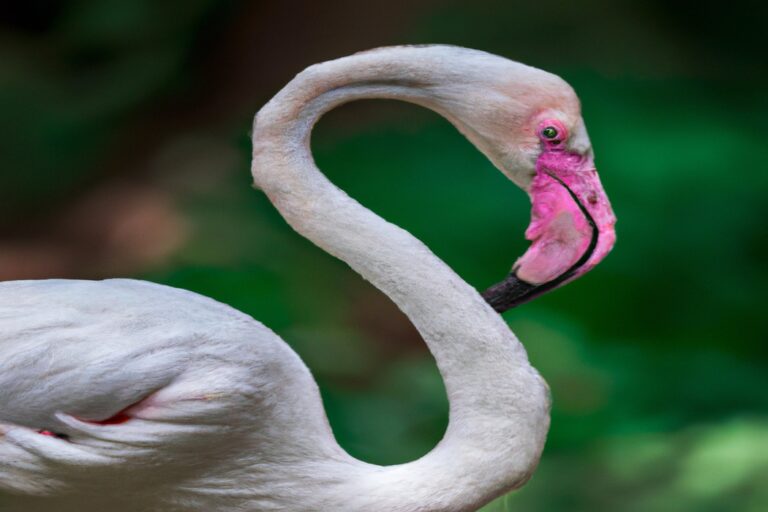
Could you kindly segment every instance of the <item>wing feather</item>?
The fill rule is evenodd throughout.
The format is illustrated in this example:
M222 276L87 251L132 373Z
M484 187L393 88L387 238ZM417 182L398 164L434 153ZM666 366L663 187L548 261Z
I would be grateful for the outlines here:
M281 340L261 324L234 309L191 292L130 280L102 281L36 281L0 283L0 492L46 496L116 481L125 489L127 477L139 488L144 485L158 486L158 472L141 469L161 467L176 479L195 472L197 467L237 449L242 437L241 426L254 422L259 403L274 375L273 366L289 351ZM119 424L98 423L129 407L130 420ZM64 434L63 438L40 435L40 429Z

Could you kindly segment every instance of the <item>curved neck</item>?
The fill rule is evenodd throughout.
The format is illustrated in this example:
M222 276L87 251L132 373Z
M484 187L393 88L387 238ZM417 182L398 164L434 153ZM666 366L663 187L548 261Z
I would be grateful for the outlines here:
M443 115L466 132L456 108L457 100L444 93L463 79L454 62L429 49L401 47L369 52L314 66L301 73L258 113L253 129L254 154L252 171L256 182L287 221L299 233L343 261L391 298L416 326L434 356L444 380L450 406L449 424L445 437L432 452L415 462L384 468L370 467L350 476L355 494L374 496L379 510L411 510L432 503L430 510L467 510L525 482L537 464L548 428L548 402L546 386L528 362L525 351L501 317L474 290L412 235L371 212L328 181L315 165L308 145L312 128L321 115L342 103L361 98L393 98L423 105Z

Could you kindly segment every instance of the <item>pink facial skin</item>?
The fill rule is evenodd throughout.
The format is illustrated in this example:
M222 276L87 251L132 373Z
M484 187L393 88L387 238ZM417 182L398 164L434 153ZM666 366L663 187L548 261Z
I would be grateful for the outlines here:
M529 191L532 203L531 222L526 231L526 238L532 242L531 246L515 264L513 270L519 279L534 285L539 285L553 280L569 272L563 283L586 273L605 257L614 245L615 239L614 225L616 220L593 163L592 158L569 152L565 149L567 133L565 127L555 119L543 122L541 127L552 126L557 129L558 137L548 138L541 134L544 150L536 162L536 173ZM593 241L593 229L582 207L588 212L597 228L597 241L588 259L577 268L572 268L585 255ZM580 205L574 199L568 189L575 195Z

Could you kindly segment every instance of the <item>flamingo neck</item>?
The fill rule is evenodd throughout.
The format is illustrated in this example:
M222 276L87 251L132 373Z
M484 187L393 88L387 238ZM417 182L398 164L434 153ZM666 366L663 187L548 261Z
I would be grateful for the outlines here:
M343 510L407 510L470 510L525 482L533 472L541 454L549 422L549 404L546 385L529 363L524 349L503 320L472 288L412 235L371 212L332 184L316 167L309 146L312 127L324 113L345 102L365 98L391 98L419 104L439 112L467 133L453 102L440 101L440 90L460 78L452 59L445 59L445 52L470 52L466 50L398 47L359 54L309 68L294 79L257 114L253 132L254 149L252 170L256 183L295 230L326 251L340 259L390 297L418 329L435 358L445 384L450 406L449 424L444 439L428 454L414 462L388 467L373 466L351 459L328 463L336 469L341 481L329 491L344 497ZM338 447L328 429L328 442Z

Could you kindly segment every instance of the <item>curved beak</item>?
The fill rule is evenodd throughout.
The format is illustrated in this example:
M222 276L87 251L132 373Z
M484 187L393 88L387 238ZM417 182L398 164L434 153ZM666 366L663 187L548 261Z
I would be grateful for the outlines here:
M526 238L532 242L530 247L514 265L510 274L502 281L488 288L482 295L496 311L502 312L519 305L582 275L588 271L604 258L614 245L615 237L614 225L616 220L591 158L564 151L546 151L539 158L536 165L536 173L529 191L532 203L531 221L526 231Z

